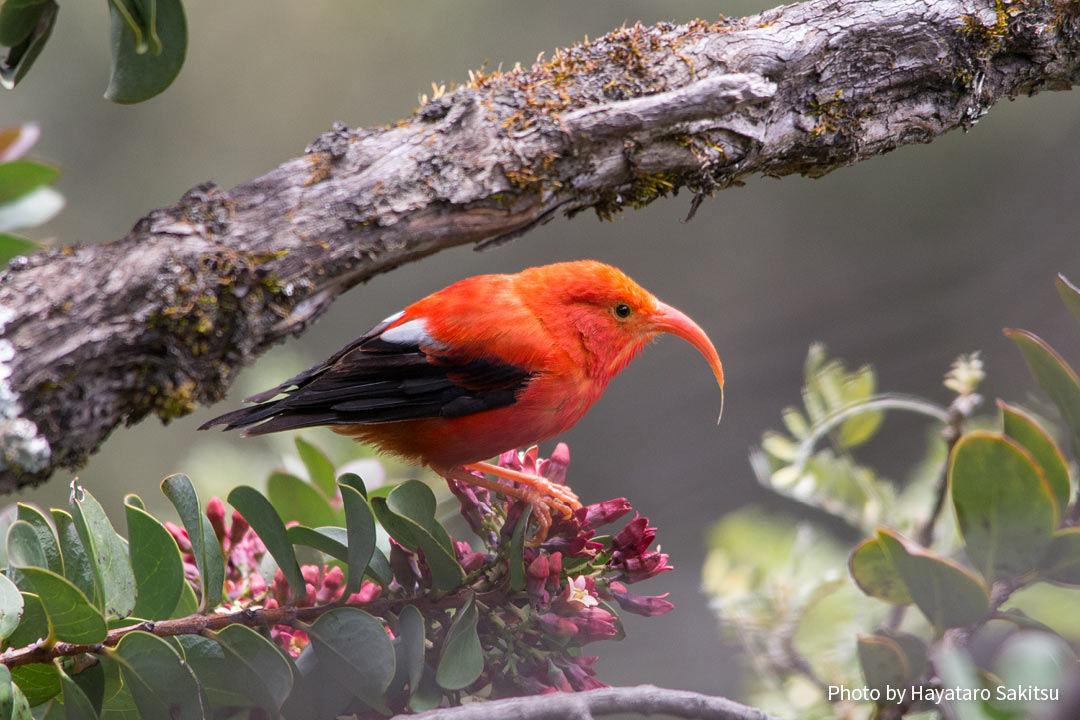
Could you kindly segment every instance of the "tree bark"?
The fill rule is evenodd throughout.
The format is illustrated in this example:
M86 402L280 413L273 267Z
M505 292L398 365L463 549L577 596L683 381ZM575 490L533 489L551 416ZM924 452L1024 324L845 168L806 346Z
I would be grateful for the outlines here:
M62 248L14 260L0 279L0 491L42 482L57 468L78 468L120 422L135 423L152 413L167 421L222 398L238 371L270 346L306 328L341 293L373 275L454 245L493 247L563 212L569 215L588 208L605 217L687 188L694 194L691 215L702 198L754 174L817 176L909 143L929 141L951 129L968 127L1000 99L1073 86L1080 77L1080 9L1068 0L816 0L737 20L625 27L565 50L524 70L472 75L468 84L426 101L413 115L389 127L351 130L339 124L314 142L305 154L229 191L201 184L172 205L141 218L126 237L105 245Z

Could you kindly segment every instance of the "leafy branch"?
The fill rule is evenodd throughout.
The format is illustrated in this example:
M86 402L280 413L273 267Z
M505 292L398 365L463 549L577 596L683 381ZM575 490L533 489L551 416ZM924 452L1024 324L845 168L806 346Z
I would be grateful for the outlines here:
M91 492L73 482L70 511L19 504L6 529L7 570L0 578L0 693L13 698L11 707L92 719L136 710L144 717L234 717L255 708L283 718L333 718L341 714L386 715L499 697L602 688L584 645L624 636L616 608L650 617L674 608L664 597L632 594L626 586L672 569L666 554L650 549L657 531L639 516L611 535L596 532L632 510L623 498L591 505L555 521L547 539L536 548L526 543L531 516L527 505L451 480L447 489L480 547L453 538L436 515L439 500L432 489L416 479L369 490L357 475L339 472L320 450L299 438L296 444L309 478L274 472L266 494L244 485L230 491L231 522L222 501L214 497L203 507L190 480L182 474L165 478L161 488L180 516L182 527L153 517L135 494L124 499L129 538L121 538ZM535 450L505 453L502 465L563 483L570 457L564 444L545 460ZM326 520L326 525L302 525L297 518Z
M1055 438L1064 436L1075 451L1080 450L1080 379L1065 360L1044 341L1028 331L1006 329L1004 334L1018 345L1038 386L1048 395L1064 420L1063 434L1033 414L999 400L997 419L978 417L978 386L986 374L977 353L959 358L944 382L956 395L947 410L925 400L875 395L875 380L869 367L850 373L838 361L827 361L820 346L811 349L804 392L805 413L790 407L783 414L790 436L768 432L752 459L760 481L768 487L841 519L871 535L847 555L847 580L836 572L844 551L810 526L771 539L784 560L737 552L749 543L764 543L763 534L733 543L736 515L721 522L705 574L724 623L743 623L741 638L789 705L815 717L832 703L853 714L860 703L869 703L876 719L899 718L937 706L950 717L1002 719L1030 717L1038 711L1055 713L1063 689L1077 682L1076 638L1054 614L1024 603L1049 586L1080 587L1080 534L1071 519L1077 516L1076 464L1067 460ZM946 423L901 494L856 461L851 451L877 434L883 409L913 409ZM1056 285L1067 308L1080 320L1080 291L1060 275ZM992 665L977 665L971 647L978 642L1000 646ZM826 622L812 633L807 624L841 606L850 620ZM799 533L815 538L815 559L799 557ZM753 586L727 587L753 569L763 576ZM947 506L956 526L951 532L935 533ZM814 700L796 706L795 694L814 687ZM768 639L783 629L784 644ZM921 616L904 613L912 605ZM827 438L832 447L816 449ZM1075 603L1075 589L1064 591Z

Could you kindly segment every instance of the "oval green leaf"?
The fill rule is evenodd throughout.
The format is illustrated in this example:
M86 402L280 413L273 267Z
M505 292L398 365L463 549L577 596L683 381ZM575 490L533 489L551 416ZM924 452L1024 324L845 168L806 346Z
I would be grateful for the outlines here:
M226 652L222 645L214 639L200 635L180 635L175 638L182 647L184 660L192 670L207 696L208 701L215 707L247 707L254 704L247 694L245 687L241 686L230 664L226 659Z
M17 567L31 567L48 568L48 563L37 533L29 523L23 520L17 520L9 526L7 538L7 550L8 560L11 565Z
M883 528L878 530L876 535L893 564L903 579L914 602L933 625L937 628L957 627L972 624L982 619L989 610L989 594L984 584L974 575L953 562L932 553L911 543L894 531Z
M58 640L75 644L92 644L101 642L106 638L107 630L105 620L99 610L93 606L82 592L65 578L42 568L30 567L23 567L19 570L27 579L40 599Z
M449 591L459 587L464 580L465 574L452 551L449 551L423 527L412 519L395 513L388 505L388 498L372 497L371 507L379 522L390 535L403 546L412 551L419 549L423 551L435 585L441 590Z
M347 583L342 597L347 597L359 590L365 572L375 550L376 532L374 517L368 504L360 492L348 485L341 485L340 489L346 520L348 544L348 568Z
M4 720L32 720L33 716L30 711L28 702L18 686L13 683L11 674L6 666L0 665L0 717Z
M909 604L913 601L905 583L881 543L875 536L865 540L856 547L849 559L849 570L858 587L868 595L894 604L903 605Z
M333 464L322 451L297 435L295 442L300 457L307 470L311 483L321 491L328 498L332 498L335 493L335 468Z
M180 599L185 582L182 558L175 540L161 523L144 510L134 504L125 502L131 563L138 591L133 616L148 620L161 620L170 618Z
M60 176L59 170L53 167L25 160L19 160L0 164L0 205L8 203L30 193L40 187L54 183Z
M513 531L509 549L509 563L510 589L515 592L525 590L526 580L523 555L524 551L525 536L532 510L531 504L523 511Z
M314 528L299 525L295 525L287 529L289 539L293 544L316 549L344 563L348 563L347 536L347 529L333 526Z
M143 631L134 631L124 636L117 645L115 656L119 661L125 684L130 690L136 705L144 718L174 718L178 720L201 720L211 714L206 704L203 691L190 668L169 642Z
M232 490L228 496L228 501L248 522L252 528L263 542L283 573L286 581L290 586L292 598L302 598L306 592L305 582L299 565L297 561L293 545L289 538L284 524L270 501L255 489L247 486L241 486Z
M61 685L57 669L52 664L42 663L35 663L19 666L11 669L11 676L13 681L18 687L30 707L38 706L61 693Z
M13 634L19 625L23 614L24 608L23 596L13 582L4 575L0 574L0 640L6 639Z
M5 647L24 647L48 637L51 631L48 618L40 599L35 593L21 592L23 608L19 622L15 629L7 638Z
M336 683L376 709L385 708L383 696L395 672L396 660L393 646L383 625L371 615L357 608L345 607L324 613L307 629L318 663Z
M1056 532L1045 555L1039 565L1041 577L1051 582L1069 585L1080 585L1080 527L1069 527Z
M1067 308L1077 321L1080 322L1080 289L1071 283L1063 274L1059 274L1056 279L1056 286L1061 297Z
M226 627L215 636L225 652L225 665L235 684L236 688L253 701L256 706L262 708L272 715L276 714L288 696L293 684L292 671L289 664L269 641L252 629L242 625L236 624Z
M273 472L268 479L266 494L270 502L285 523L293 521L309 527L329 526L336 524L336 517L326 497L314 486L293 475L282 472Z
M474 595L470 595L464 605L456 612L445 641L436 671L436 683L447 690L460 690L474 683L483 671L484 661L482 648L477 630L479 616Z
M1036 382L1058 407L1071 432L1075 451L1080 453L1080 379L1064 359L1042 340L1032 333L1022 330L1006 329L1003 333L1017 344L1023 355Z
M990 583L1000 576L1016 576L1033 570L1049 545L1059 518L1058 508L1046 477L1030 453L1011 439L996 434L980 431L967 434L957 442L949 459L948 480L958 524L968 557Z
M28 38L36 26L48 0L6 0L0 7L0 46L11 48L18 46Z
M92 564L75 527L73 517L64 510L54 508L50 511L57 529L58 538L64 562L64 576L89 598L95 597L97 585Z
M108 618L124 618L130 616L136 604L136 581L125 542L119 537L100 504L88 490L80 488L73 494L72 516L81 541L88 554L102 590L101 607Z
M189 478L182 474L176 474L165 478L161 485L162 491L174 505L189 535L194 555L203 585L203 596L200 602L200 610L209 610L220 604L224 582L224 558L214 530L202 509L197 493Z
M9 49L6 58L0 58L0 86L9 89L13 89L25 75L43 48L53 29L59 8L54 0L47 0L38 14L29 35L18 45Z
M399 614L398 623L398 634L401 639L402 656L404 663L404 670L408 684L410 695L415 694L419 686L424 667L425 653L425 621L418 609L412 605L406 605Z
M64 575L63 561L57 537L52 527L43 513L36 507L22 503L18 503L17 508L18 519L28 522L34 529L38 536L39 541L47 562L46 568L58 574Z
M59 678L61 683L63 700L66 720L98 720L98 714L88 697L78 685L62 670L58 670Z
M1001 410L1003 421L1003 434L1025 448L1034 458L1042 469L1059 509L1063 510L1069 503L1070 485L1067 463L1061 451L1055 442L1035 420L1017 408L999 400L997 404Z
M161 50L147 51L143 40L127 22L125 9L119 5L130 0L111 0L109 4L110 21L111 75L105 98L120 104L132 104L151 98L165 90L177 76L184 61L187 45L187 31L186 20L180 0L156 0L156 28ZM143 17L150 18L147 6L155 0L135 0Z
M857 655L862 673L868 687L877 690L880 694L879 705L886 703L887 689L903 687L910 672L904 652L892 638L880 635L857 637Z

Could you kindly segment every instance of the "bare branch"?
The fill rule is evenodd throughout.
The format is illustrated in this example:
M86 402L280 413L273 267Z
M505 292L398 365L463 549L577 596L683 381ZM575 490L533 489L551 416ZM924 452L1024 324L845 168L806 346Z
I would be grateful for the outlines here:
M648 685L632 687L610 687L574 693L559 693L508 699L435 710L407 716L416 720L502 720L509 717L518 720L588 720L594 717L619 713L635 713L645 715L663 715L704 720L774 720L772 716L760 710L723 698L686 691L666 689Z
M557 213L592 208L603 217L688 187L699 199L755 174L817 176L913 142L927 142L954 128L968 127L1000 99L1047 89L1067 89L1080 77L1077 3L989 0L812 0L741 20L629 27L562 51L528 69L474 76L470 84L424 104L414 115L390 127L352 131L340 125L314 142L305 154L227 192L207 183L139 221L127 236L107 245L66 248L19 259L0 277L0 492L43 481L56 469L79 467L120 422L133 423L152 413L167 421L222 398L238 370L272 345L300 332L342 292L380 272L451 246L475 242L487 247L517 236Z

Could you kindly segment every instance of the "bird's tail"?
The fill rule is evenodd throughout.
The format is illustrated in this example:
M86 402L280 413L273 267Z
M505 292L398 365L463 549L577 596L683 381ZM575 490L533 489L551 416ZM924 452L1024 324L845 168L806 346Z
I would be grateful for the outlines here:
M298 429L327 424L334 419L330 413L310 412L300 412L290 409L278 407L280 401L276 400L228 412L201 425L198 429L204 430L223 425L225 431L244 427L244 436L256 436L280 431Z

